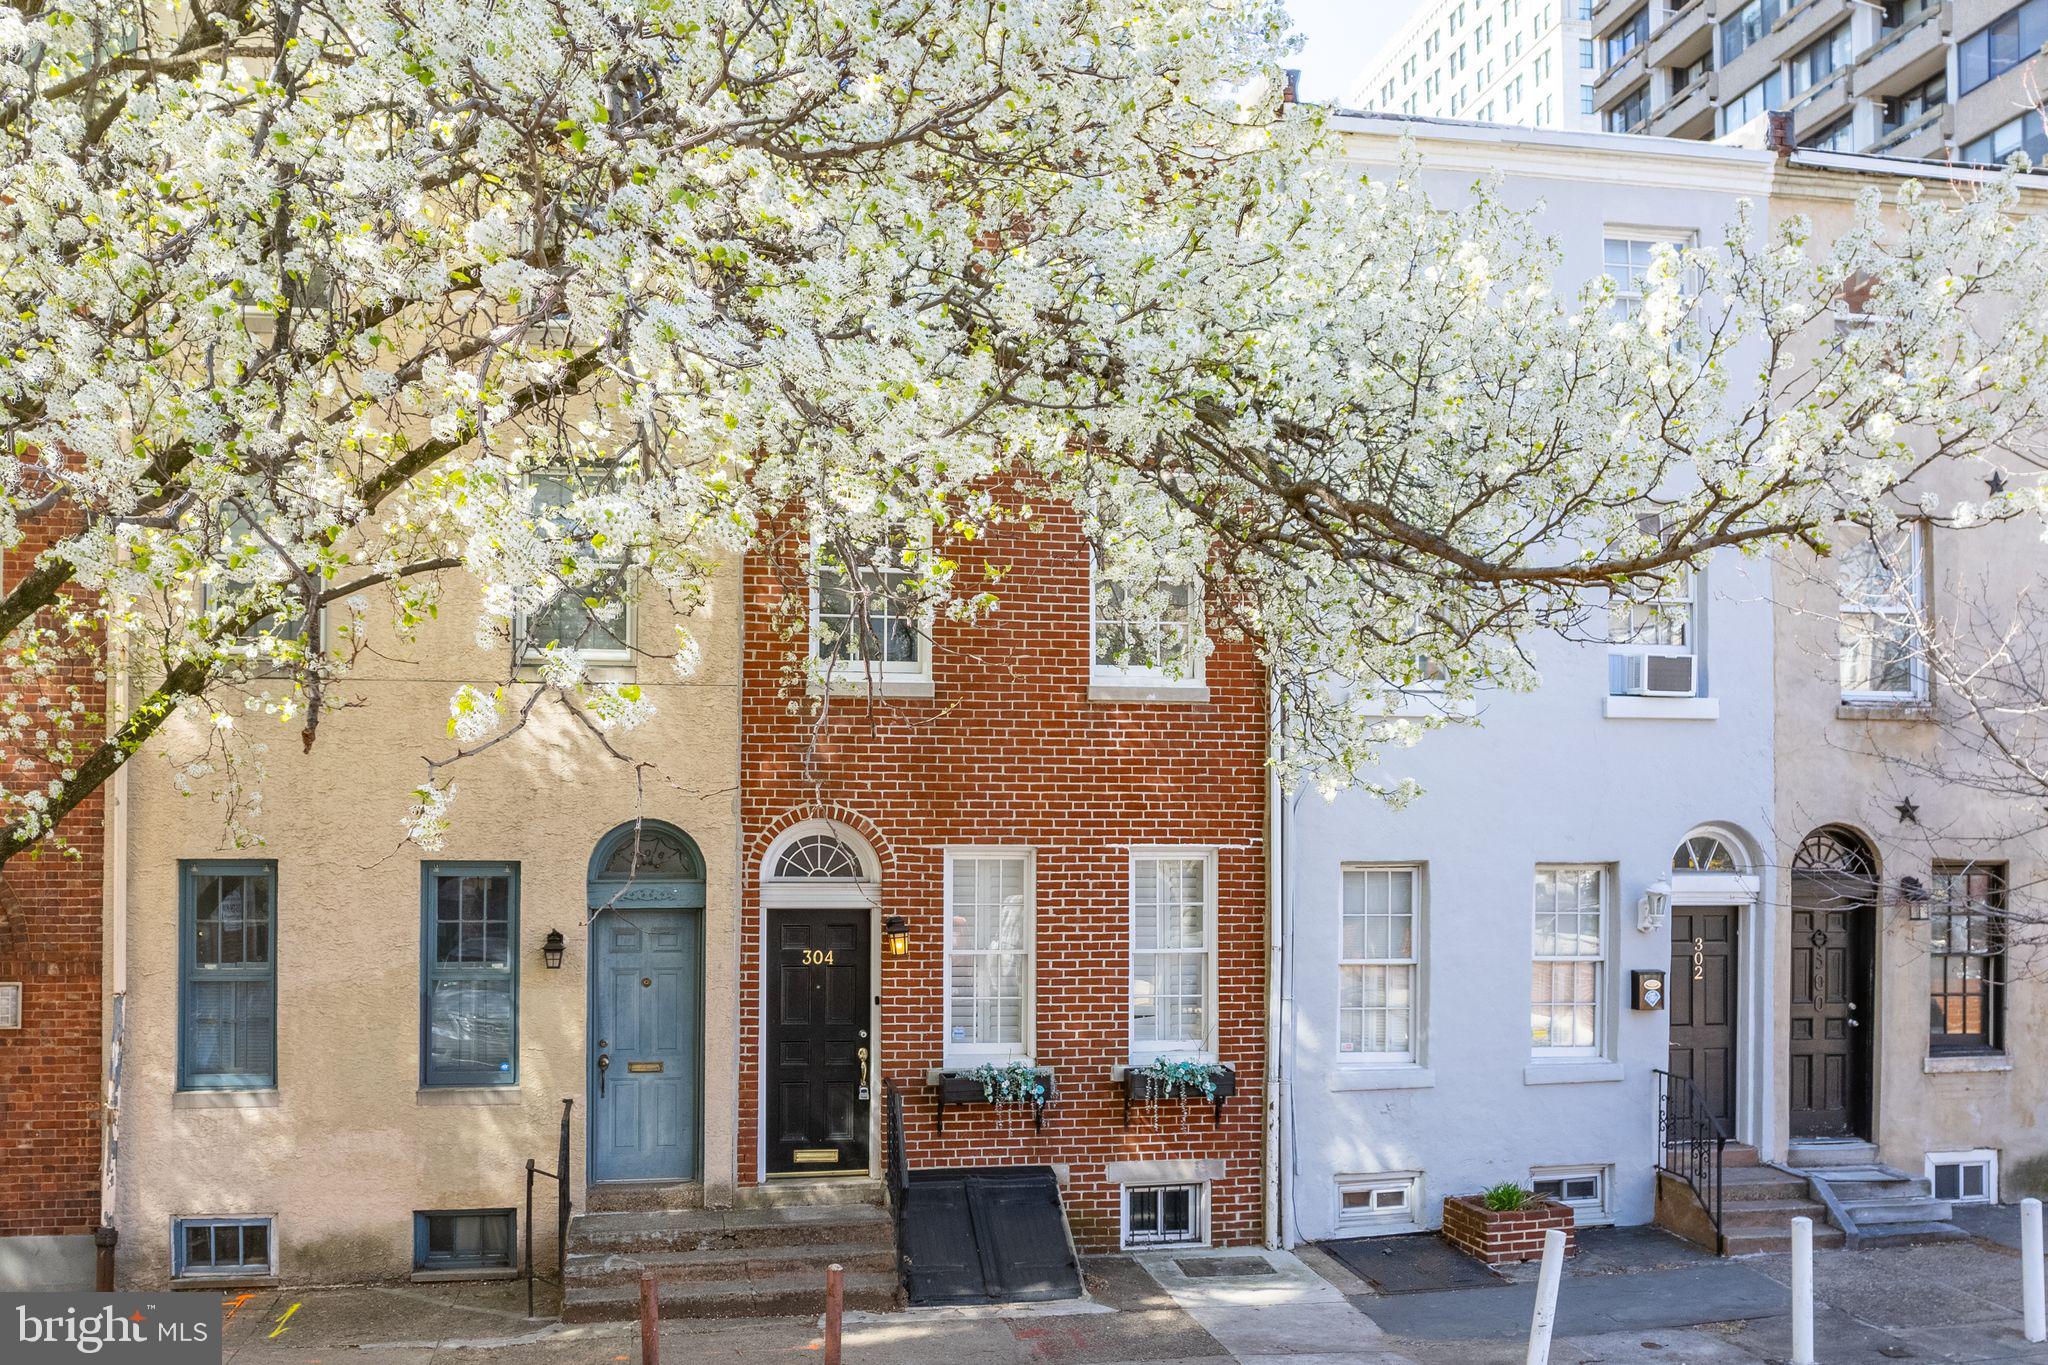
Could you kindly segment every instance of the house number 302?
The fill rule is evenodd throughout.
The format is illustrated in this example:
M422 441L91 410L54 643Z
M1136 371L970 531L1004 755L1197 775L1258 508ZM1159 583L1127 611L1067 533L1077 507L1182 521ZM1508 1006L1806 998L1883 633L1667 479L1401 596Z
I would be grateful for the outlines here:
M1693 942L1692 963L1692 980L1704 980L1704 970L1705 946L1703 938L1696 937Z
M803 949L802 954L802 964L807 965L831 965L834 960L833 950Z

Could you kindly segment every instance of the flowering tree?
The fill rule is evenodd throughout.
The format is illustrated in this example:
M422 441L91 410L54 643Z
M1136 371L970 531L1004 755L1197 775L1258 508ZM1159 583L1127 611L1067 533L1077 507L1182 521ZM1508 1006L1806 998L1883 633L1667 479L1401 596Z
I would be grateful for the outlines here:
M181 707L231 723L227 692L252 689L310 745L353 651L417 628L455 570L481 586L478 635L507 642L505 674L465 684L450 701L458 756L495 741L541 703L564 705L602 737L646 714L638 689L590 675L577 644L597 637L688 673L694 641L617 638L625 603L660 596L689 614L715 564L800 507L822 572L857 600L880 588L971 619L1000 589L956 580L947 545L1028 510L995 496L999 472L1084 508L1107 582L1134 596L1204 578L1213 626L1256 636L1284 704L1276 757L1291 774L1350 783L1414 725L1384 715L1427 658L1451 691L1531 682L1516 640L1571 619L1587 594L1648 589L1715 547L1824 542L1837 521L1893 518L1929 460L2017 460L2048 396L2043 233L2004 184L1957 205L1906 195L1888 232L1873 201L1857 231L1828 245L1740 228L1715 249L1664 254L1639 315L1614 315L1606 285L1560 295L1534 228L1482 193L1455 209L1432 205L1407 173L1364 182L1343 170L1323 117L1265 95L1286 23L1276 0L495 0L26 1L0 12L1 544L36 550L0 599L8 775L0 860L37 844ZM137 696L104 728L62 668L110 646L132 663ZM1872 321L1812 363L1798 341L1831 327L1849 283ZM440 760L422 783L413 834L431 840L448 808ZM2020 510L2017 493L1942 515L2003 516Z

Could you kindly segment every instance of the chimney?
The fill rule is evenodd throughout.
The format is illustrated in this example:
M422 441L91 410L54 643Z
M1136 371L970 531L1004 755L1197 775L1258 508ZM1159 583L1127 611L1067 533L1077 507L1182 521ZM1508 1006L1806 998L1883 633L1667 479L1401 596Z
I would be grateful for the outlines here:
M1781 160L1789 158L1797 148L1794 131L1794 115L1792 111L1772 111L1767 114L1767 125L1765 143L1766 149L1774 151Z
M1283 104L1293 104L1298 103L1299 95L1299 84L1301 72L1299 68L1289 68L1284 70Z

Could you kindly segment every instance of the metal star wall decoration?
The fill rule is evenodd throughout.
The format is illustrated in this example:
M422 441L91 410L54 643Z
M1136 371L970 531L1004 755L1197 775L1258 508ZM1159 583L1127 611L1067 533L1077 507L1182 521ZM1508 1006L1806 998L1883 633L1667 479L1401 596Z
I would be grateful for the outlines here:
M1901 823L1918 823L1919 817L1919 809L1910 796L1898 803L1896 807Z
M2002 495L2006 488L2006 480L2002 471L1994 471L1993 475L1986 481L1990 495L1994 497Z

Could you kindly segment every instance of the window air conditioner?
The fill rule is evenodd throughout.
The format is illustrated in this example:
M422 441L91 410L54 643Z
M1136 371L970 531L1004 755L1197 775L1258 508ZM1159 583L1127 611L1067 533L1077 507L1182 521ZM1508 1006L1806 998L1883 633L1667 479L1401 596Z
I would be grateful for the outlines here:
M1638 654L1626 656L1625 695L1655 697L1693 697L1696 693L1696 657L1690 654Z

